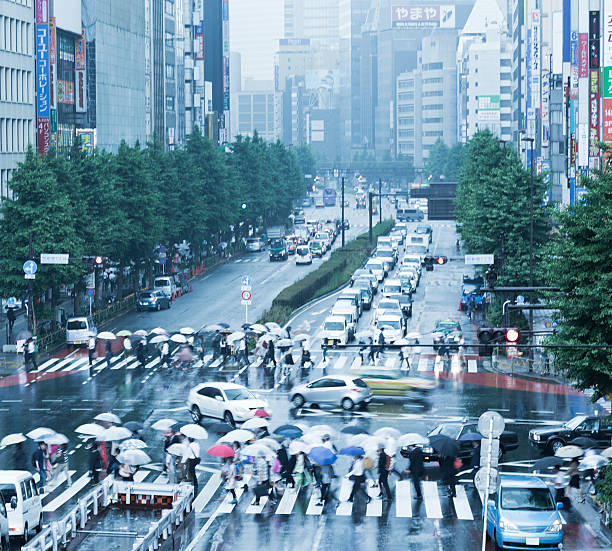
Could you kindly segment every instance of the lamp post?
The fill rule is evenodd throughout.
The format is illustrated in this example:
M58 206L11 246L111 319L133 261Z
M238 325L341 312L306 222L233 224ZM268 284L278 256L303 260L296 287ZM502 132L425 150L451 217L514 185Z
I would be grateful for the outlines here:
M345 199L345 179L344 174L341 179L341 219L342 243L342 247L346 246L345 245L345 207L344 203Z

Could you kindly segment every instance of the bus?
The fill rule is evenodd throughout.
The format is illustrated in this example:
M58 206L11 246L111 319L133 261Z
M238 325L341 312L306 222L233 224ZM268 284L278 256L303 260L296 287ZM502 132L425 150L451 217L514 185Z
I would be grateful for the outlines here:
M324 206L335 206L336 204L336 190L331 188L327 188L323 190L323 200Z

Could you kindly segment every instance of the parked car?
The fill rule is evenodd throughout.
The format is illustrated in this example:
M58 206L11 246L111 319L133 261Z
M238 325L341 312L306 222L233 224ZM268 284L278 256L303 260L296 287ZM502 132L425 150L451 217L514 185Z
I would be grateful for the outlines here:
M154 285L153 290L160 291L169 297L175 296L177 289L176 282L173 276L157 276L154 281Z
M367 405L370 401L372 397L372 393L368 386L363 380L358 377L347 375L335 375L320 378L306 384L295 386L290 394L290 401L294 407L299 408L308 403L315 405L328 404L339 405L345 410L351 410L356 406Z
M594 416L578 415L561 425L542 428L537 428L529 430L529 441L531 446L539 450L554 454L559 448L567 444L577 437L586 437L595 441L603 448L609 447L612 436L612 416Z
M299 245L296 249L296 254L295 261L296 265L312 264L312 256L311 251L308 245Z
M6 516L8 520L8 532L10 536L21 536L25 541L29 540L33 532L39 532L42 528L42 505L37 486L32 474L28 471L10 470L0 471L0 493L6 506Z
M258 237L248 238L246 241L246 250L249 252L262 252L265 248L265 243L263 239Z
M160 311L162 308L167 309L171 308L172 299L160 291L144 291L139 294L136 306L137 311L152 310Z
M87 344L90 335L97 335L97 329L92 318L87 316L81 317L73 317L68 319L66 325L66 343L69 345L82 345Z
M557 550L562 548L564 519L560 513L563 503L556 503L550 487L540 478L532 475L515 476L501 475L498 492L487 503L487 533L493 541L495 549L548 550Z
M219 418L230 424L245 421L253 417L256 409L265 409L268 413L270 411L267 401L258 398L249 390L241 385L224 382L213 382L199 384L191 389L188 396L187 403L193 421L198 423L205 417Z

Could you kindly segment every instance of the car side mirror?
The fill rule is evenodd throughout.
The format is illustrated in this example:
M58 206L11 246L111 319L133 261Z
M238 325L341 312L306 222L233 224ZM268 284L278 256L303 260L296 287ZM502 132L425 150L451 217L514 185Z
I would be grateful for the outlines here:
M16 496L13 496L11 499L10 504L12 509L16 509L17 507L17 500Z
M215 397L216 400L223 402L224 400L225 399L221 396L217 395Z
M556 505L557 509L560 510L564 508L564 506L563 502L557 502Z

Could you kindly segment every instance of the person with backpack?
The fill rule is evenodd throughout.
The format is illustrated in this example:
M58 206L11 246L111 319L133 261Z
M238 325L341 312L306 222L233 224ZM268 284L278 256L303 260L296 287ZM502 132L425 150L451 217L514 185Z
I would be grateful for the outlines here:
M422 500L421 483L424 473L424 456L421 448L415 445L411 445L409 448L408 457L410 464L410 477L412 481L417 500Z
M383 488L386 494L386 499L390 501L392 498L392 493L388 481L388 477L392 468L392 458L385 452L384 445L379 443L377 468L379 493L378 497L383 497Z
M57 466L58 476L60 472L64 472L67 483L68 488L72 485L72 481L71 474L69 468L69 464L68 447L65 443L60 445L54 456L54 462Z
M349 502L353 502L355 496L359 491L365 496L367 503L370 503L371 499L363 487L366 480L364 461L364 455L357 455L354 459L349 472L344 476L353 482L353 486L349 497L347 501Z
M185 454L184 452L182 463L186 463L188 475L192 482L194 489L194 496L198 496L198 482L197 478L196 467L201 461L200 454L200 445L192 438L187 438L187 442L185 444Z

